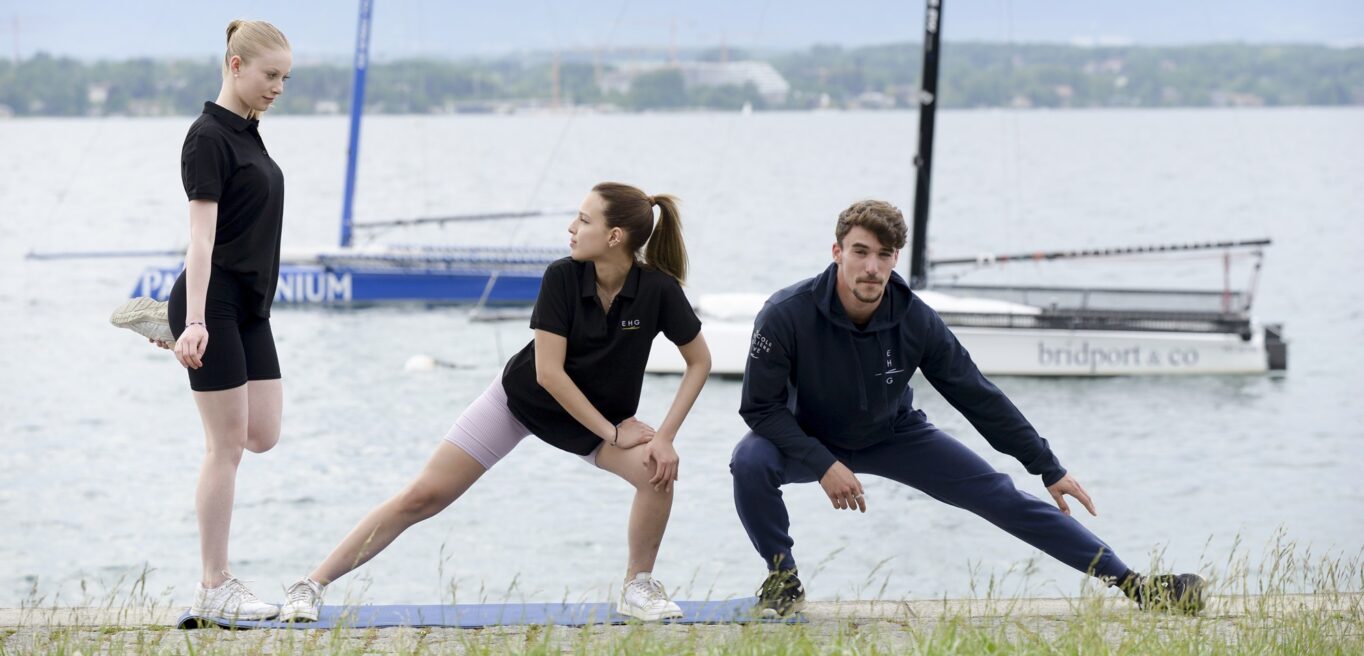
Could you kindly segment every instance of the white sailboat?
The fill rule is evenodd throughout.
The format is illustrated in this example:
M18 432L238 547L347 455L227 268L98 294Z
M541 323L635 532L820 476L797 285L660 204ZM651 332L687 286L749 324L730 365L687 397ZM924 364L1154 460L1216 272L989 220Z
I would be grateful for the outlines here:
M925 258L939 53L942 0L927 0L920 99L920 131L909 282L914 294L940 314L986 375L1069 376L1259 374L1287 369L1287 348L1280 325L1259 323L1250 314L1263 248L1270 244L1268 239L944 259L930 262ZM1232 291L1228 280L1220 291L1099 288L930 285L929 271L931 267L1002 265L1011 262L1163 254L1189 251L1221 251L1228 262L1233 251L1248 251L1255 260L1255 275L1246 291ZM712 373L724 376L741 376L748 360L753 321L769 294L701 295L696 304L712 354ZM661 341L652 349L647 371L655 373L682 373L685 367L676 349Z
M1067 376L1187 375L1192 374L1258 374L1286 369L1286 347L1278 325L1263 325L1242 311L1199 311L1196 306L1222 302L1222 292L1195 292L1066 288L948 287L914 290L917 296L941 315L980 368L986 375ZM720 294L701 296L696 305L712 355L712 373L724 376L741 376L748 359L753 320L768 296L764 294ZM653 373L682 373L686 367L676 349L656 342L646 370ZM1188 309L1169 310L1171 304L1196 307ZM1005 300L1005 295L1029 302Z

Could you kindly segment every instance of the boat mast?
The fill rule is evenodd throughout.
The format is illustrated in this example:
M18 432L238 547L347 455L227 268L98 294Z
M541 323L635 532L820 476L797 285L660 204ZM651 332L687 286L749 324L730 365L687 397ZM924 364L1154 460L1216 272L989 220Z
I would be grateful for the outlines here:
M352 91L348 154L340 234L340 247L350 247L352 242L353 204L359 144L359 132L364 101L371 19L372 0L360 0L358 27L355 49L353 87Z
M915 163L917 170L917 180L915 193L910 265L910 285L912 289L923 289L927 284L926 240L929 211L930 187L940 45L940 33L942 0L927 0L925 26L923 41L923 67L921 76L919 140Z

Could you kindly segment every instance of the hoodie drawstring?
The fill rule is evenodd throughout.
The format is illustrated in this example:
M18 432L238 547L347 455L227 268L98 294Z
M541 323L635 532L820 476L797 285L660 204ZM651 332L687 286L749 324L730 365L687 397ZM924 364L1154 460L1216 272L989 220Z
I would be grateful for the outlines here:
M869 405L865 380L866 376L860 360L860 354L853 337L852 331L845 329L844 333L848 340L855 364L856 368L859 393L859 409L864 411L868 410ZM878 334L878 345L879 343L879 332Z

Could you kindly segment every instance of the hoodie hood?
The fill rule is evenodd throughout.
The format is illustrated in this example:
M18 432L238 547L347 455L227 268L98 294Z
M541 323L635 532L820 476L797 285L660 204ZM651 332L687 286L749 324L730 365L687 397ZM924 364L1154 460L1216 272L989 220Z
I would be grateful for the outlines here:
M865 328L858 328L849 317L837 295L838 264L832 262L822 274L814 279L812 294L817 309L825 319L842 330L854 363L858 388L858 407L860 411L868 411L869 405L866 371L854 340L854 332L863 335L874 334L878 344L877 353L887 352L887 342L896 343L893 338L882 333L895 329L908 313L912 296L909 286L896 272L892 271L881 300Z
M824 272L814 279L812 295L819 312L832 323L850 331L858 330L879 333L897 326L905 319L909 312L912 295L909 285L897 272L892 271L880 304L873 314L867 326L863 330L856 327L848 316L837 296L837 263L831 263Z

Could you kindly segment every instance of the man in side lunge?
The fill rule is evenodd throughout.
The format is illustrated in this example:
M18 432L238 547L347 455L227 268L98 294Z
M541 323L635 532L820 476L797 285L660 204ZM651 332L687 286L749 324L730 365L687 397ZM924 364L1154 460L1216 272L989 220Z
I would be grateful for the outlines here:
M740 520L770 573L758 591L758 610L766 616L787 616L805 605L781 485L819 481L835 509L866 511L867 503L858 474L878 475L913 487L942 502L970 511L1066 564L1117 587L1143 607L1196 613L1202 606L1203 579L1195 574L1144 576L1133 571L1102 541L1071 516L1065 497L1070 495L1094 515L1094 505L1079 482L1063 468L1047 443L1006 396L984 376L938 314L925 304L894 270L908 233L901 212L890 204L875 200L855 203L839 215L832 252L833 262L820 274L774 293L756 318L739 411L751 429L734 448L731 464L735 502ZM1017 458L1029 473L1041 477L1056 507L1017 489L1011 480L953 437L935 427L914 404L909 379L916 369L999 451Z

